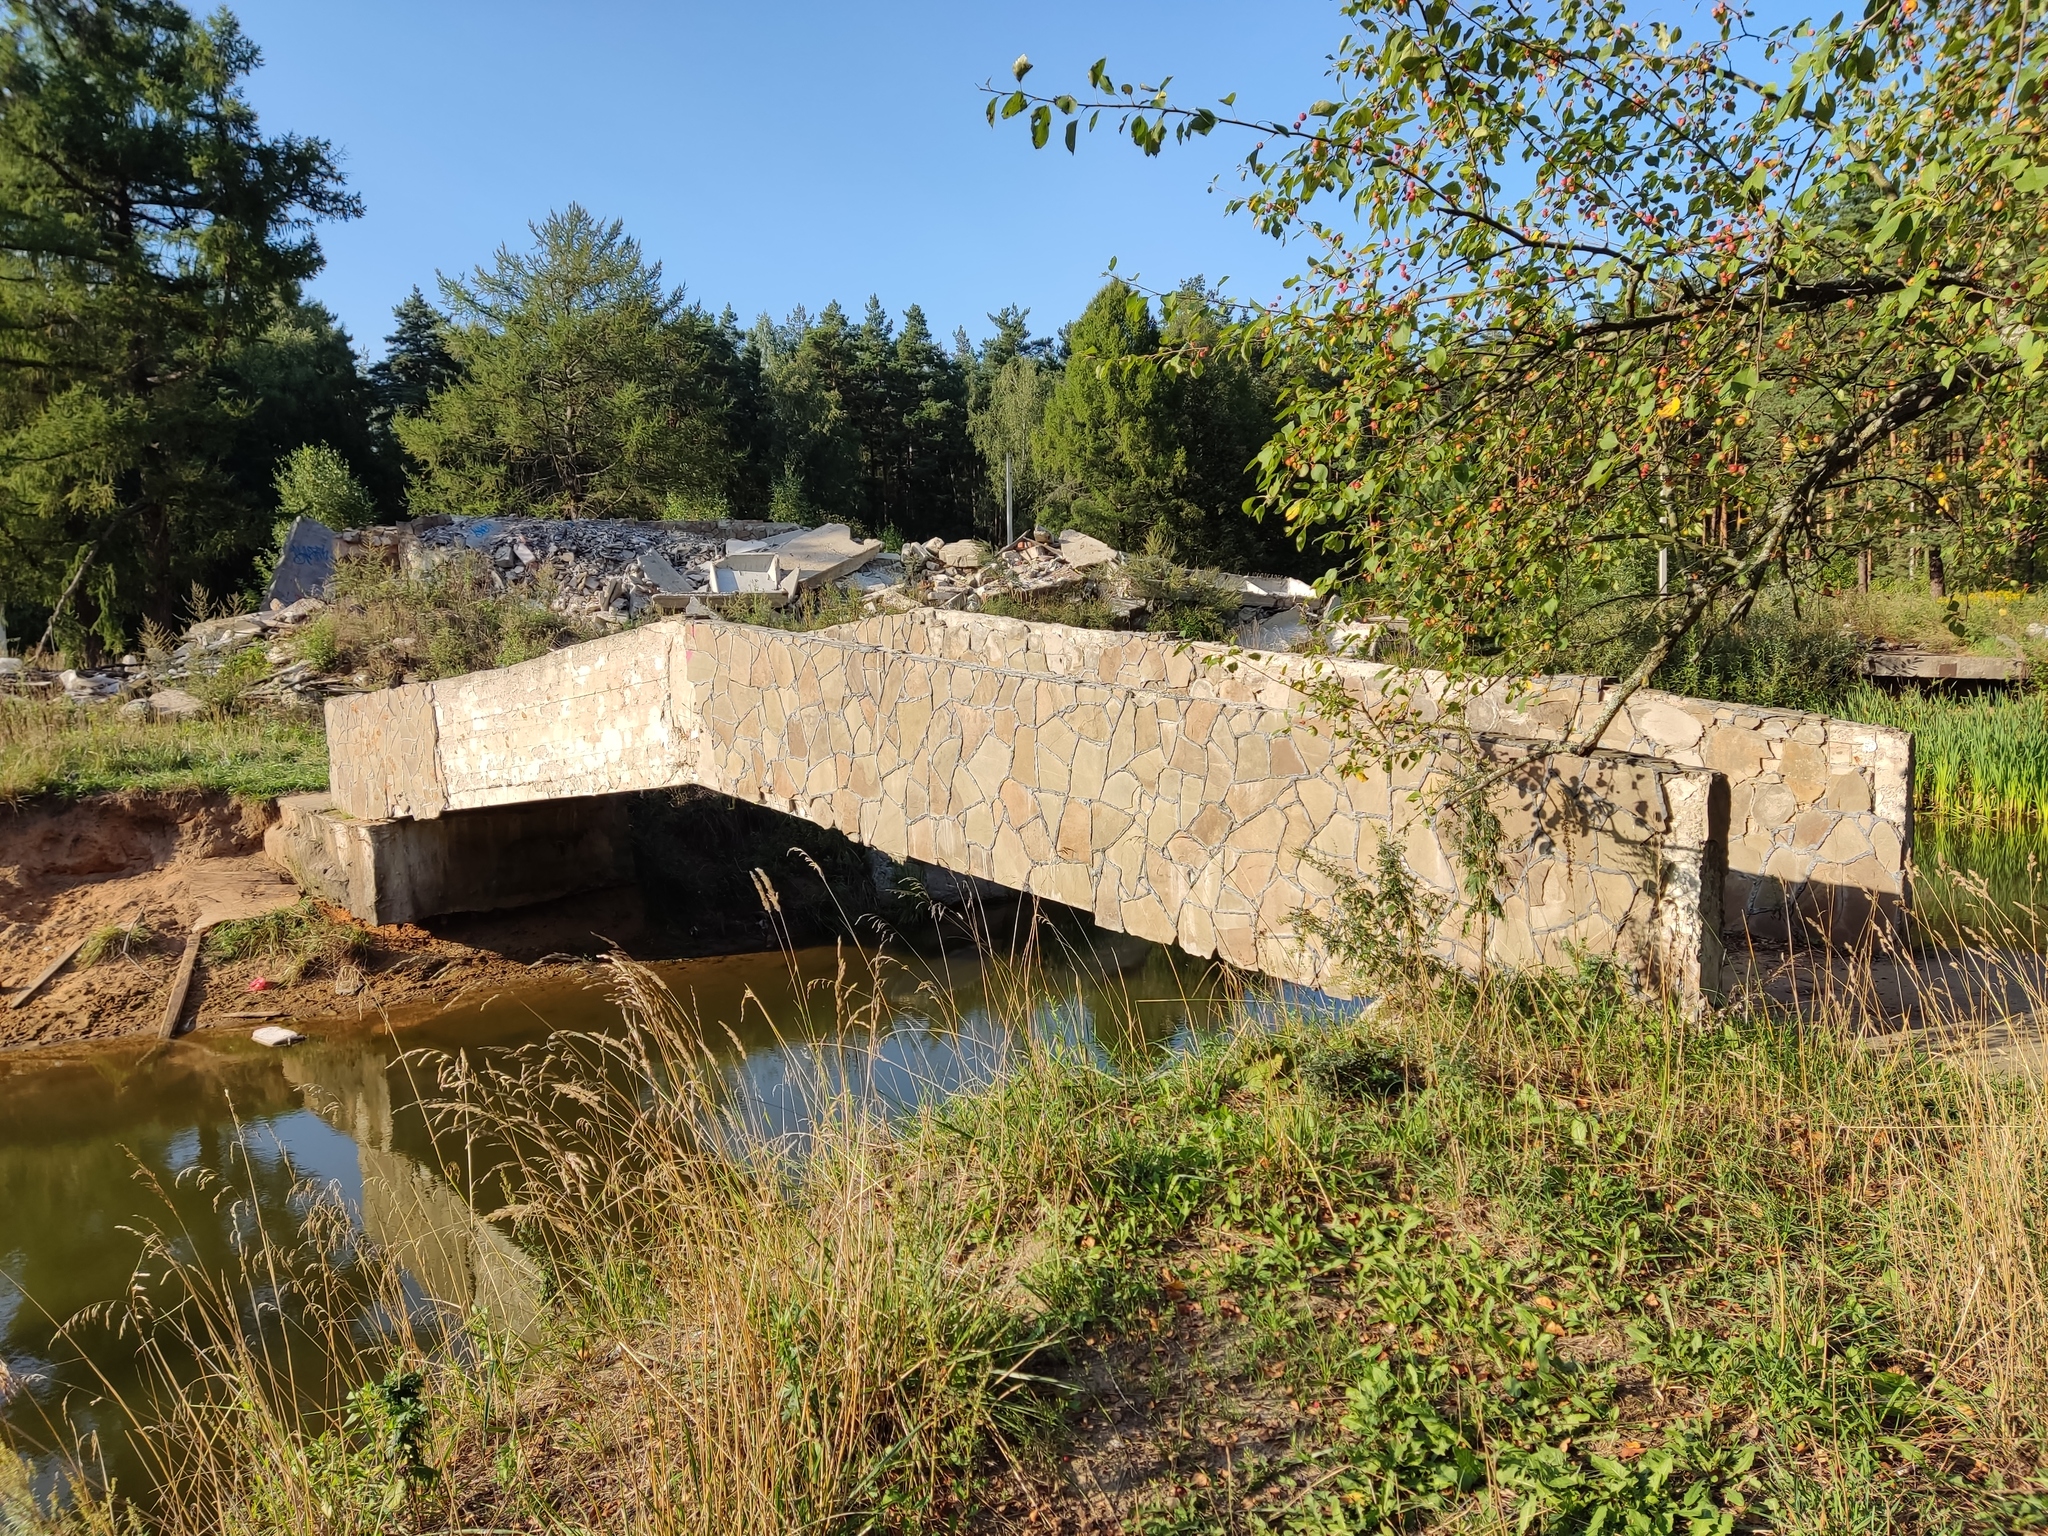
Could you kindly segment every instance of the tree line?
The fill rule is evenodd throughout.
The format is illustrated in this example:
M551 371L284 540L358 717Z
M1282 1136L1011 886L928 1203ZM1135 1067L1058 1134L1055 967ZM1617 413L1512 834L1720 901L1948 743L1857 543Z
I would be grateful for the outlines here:
M893 317L873 298L857 318L837 303L743 326L672 285L624 228L574 205L547 215L477 270L416 289L399 304L383 355L372 362L304 286L325 264L315 226L362 214L326 140L263 133L241 87L261 56L227 10L201 20L169 0L9 0L0 67L0 603L18 649L44 635L72 657L119 652L151 625L172 629L207 601L255 587L285 517L308 514L338 526L427 514L844 520L878 536L999 535L1007 464L1020 528L1076 525L1131 546L1161 527L1188 561L1297 568L1300 558L1278 527L1245 518L1253 458L1272 430L1277 386L1242 357L1171 376L1131 365L1153 351L1222 329L1227 317L1198 280L1158 306L1115 281L1055 336L1032 335L1024 309L1000 309L987 336L939 339L916 304Z

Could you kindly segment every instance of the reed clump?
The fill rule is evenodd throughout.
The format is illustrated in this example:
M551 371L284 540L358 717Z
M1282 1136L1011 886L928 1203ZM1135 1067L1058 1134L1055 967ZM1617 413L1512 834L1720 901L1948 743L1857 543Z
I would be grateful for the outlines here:
M2013 826L2048 818L2048 694L2032 692L2012 696L1957 698L1909 690L1893 695L1865 685L1850 696L1840 711L1845 717L1909 731L1915 736L1915 798L1920 806L1945 818Z
M272 979L291 984L306 975L362 959L370 950L370 934L354 922L333 915L318 902L306 898L293 905L250 917L220 922L206 932L205 957L217 963L265 961L278 973Z
M1841 967L1794 1012L1755 1003L1698 1019L1632 995L1603 971L1468 983L1411 967L1368 1012L1310 1012L1250 996L1229 1028L1181 1037L1173 1054L1125 1059L1050 1025L1029 987L993 988L990 1019L920 1018L918 1041L1007 1027L1001 1071L950 1098L933 1093L886 1122L858 1086L905 1056L880 986L836 985L763 1074L720 1067L717 1037L642 970L619 966L624 1028L498 1058L458 1056L433 1063L447 1169L544 1267L548 1299L523 1344L482 1316L385 1327L294 1399L226 1327L179 1345L207 1362L195 1407L139 1416L165 1468L153 1530L707 1532L1128 1530L1155 1534L1394 1531L2009 1531L2048 1521L2048 1110L2038 1083L1951 1053L1986 1021L1962 1003L1877 1046L1866 1040L1869 972ZM761 1112L767 1080L804 1108L779 1130Z

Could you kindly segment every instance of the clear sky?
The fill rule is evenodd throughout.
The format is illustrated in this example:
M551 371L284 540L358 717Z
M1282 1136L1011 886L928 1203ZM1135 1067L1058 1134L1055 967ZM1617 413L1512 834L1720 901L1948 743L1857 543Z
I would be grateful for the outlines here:
M1031 149L1020 119L990 131L977 88L1023 51L1038 65L1030 83L1049 89L1084 85L1087 65L1106 54L1117 79L1175 74L1175 94L1192 105L1237 90L1240 108L1288 119L1318 97L1342 24L1333 0L1038 0L1029 4L972 0L579 0L229 0L265 57L248 90L266 129L327 137L367 208L362 220L321 230L329 267L311 288L371 354L381 353L391 308L411 287L487 260L500 243L525 244L527 223L573 200L626 226L673 281L715 311L729 302L743 319L838 300L857 315L872 292L894 313L917 301L941 338L963 323L977 339L989 330L984 315L1010 301L1027 306L1041 335L1079 313L1110 261L1154 287L1200 273L1244 297L1271 298L1301 257L1223 213L1246 142L1225 136L1151 160L1102 131L1076 155Z

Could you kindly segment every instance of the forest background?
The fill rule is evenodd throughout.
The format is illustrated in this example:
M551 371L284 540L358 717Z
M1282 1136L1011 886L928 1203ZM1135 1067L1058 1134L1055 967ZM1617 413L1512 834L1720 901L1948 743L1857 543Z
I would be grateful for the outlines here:
M0 61L0 602L17 650L44 635L70 660L97 660L261 582L282 526L299 514L339 527L427 514L842 520L885 540L1001 535L1007 466L1018 528L1075 526L1133 548L1158 527L1189 563L1314 573L1279 525L1244 517L1257 452L1272 434L1279 383L1245 356L1222 356L1199 376L1120 366L1171 345L1207 345L1223 327L1221 299L1195 277L1159 308L1115 279L1054 335L1034 335L1024 308L996 308L986 335L937 337L917 304L893 317L872 297L857 318L838 303L743 323L729 308L714 314L651 260L623 226L573 204L545 214L472 273L437 276L405 296L374 360L304 288L325 263L315 226L362 213L327 141L262 132L242 88L260 57L229 11L203 19L161 0L15 0Z

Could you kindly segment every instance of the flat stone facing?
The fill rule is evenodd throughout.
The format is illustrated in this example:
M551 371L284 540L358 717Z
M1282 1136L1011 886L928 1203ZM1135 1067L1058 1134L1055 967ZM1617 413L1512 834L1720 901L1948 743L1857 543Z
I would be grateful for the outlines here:
M325 705L330 762L330 788L337 805L374 808L375 818L403 816L430 821L446 808L431 685L410 686L332 699Z
M914 615L805 634L702 621L663 622L490 673L418 686L426 705L351 702L340 739L391 756L389 719L429 721L435 757L429 779L451 819L483 807L693 783L831 826L897 859L916 860L1090 911L1100 924L1304 984L1346 990L1300 916L1331 911L1332 871L1368 869L1391 838L1419 880L1449 896L1462 882L1453 854L1417 811L1457 766L1448 759L1352 774L1328 736L1303 722L1299 684L1249 668L1228 673L1174 642L959 615ZM1673 992L1697 996L1718 986L1723 817L1713 771L1604 753L1531 757L1527 740L1487 736L1478 749L1505 771L1491 798L1506 838L1494 920L1446 919L1439 949L1461 966L1570 963L1579 954L1609 957ZM383 769L339 775L349 812L379 823L426 799Z
M1911 838L1912 741L1909 733L1797 711L1757 709L1643 689L1634 696L1599 744L1606 750L1719 773L1729 788L1727 860L1721 903L1725 930L1747 942L1777 944L1793 938L1852 939L1906 909ZM1071 629L952 611L922 610L852 625L868 641L891 648L986 662L1056 677L1168 685L1198 697L1260 704L1298 718L1307 711L1307 688L1334 682L1363 707L1384 704L1395 686L1425 720L1439 717L1449 688L1442 675L1358 661L1238 652L1219 646L1176 647L1150 636ZM1461 724L1475 732L1551 743L1583 739L1606 706L1602 679L1545 676L1464 696Z

